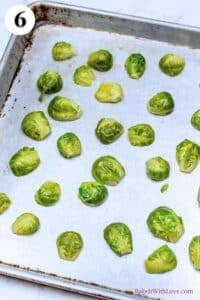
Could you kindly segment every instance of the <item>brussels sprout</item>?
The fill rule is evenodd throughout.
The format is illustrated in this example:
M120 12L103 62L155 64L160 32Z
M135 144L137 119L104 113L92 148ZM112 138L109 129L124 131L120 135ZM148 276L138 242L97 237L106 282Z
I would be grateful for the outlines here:
M12 156L9 162L10 167L15 176L23 176L28 174L33 171L39 166L40 162L40 160L39 156L37 152L34 148L24 147L21 149L18 152Z
M182 218L178 216L177 215L172 209L162 206L164 207L159 207L152 211L149 215L147 220L147 224L149 229L152 233L155 236L169 242L173 242L174 243L178 241L184 232L184 226L182 220Z
M57 239L57 243L56 241L58 253L60 258L66 260L72 261L76 260L80 253L83 247L83 241L81 236L79 233L71 231L69 231L62 233Z
M4 193L0 193L0 214L1 214L8 209L11 204L11 201L9 197Z
M106 187L100 183L94 181L89 181L87 182L82 182L79 188L79 197L82 201L85 204L91 206L98 206L102 204L105 200L108 194L108 191Z
M120 84L112 82L103 82L105 83L101 83L98 89L95 94L95 98L100 102L105 103L116 103L122 100L123 96L123 90Z
M194 128L198 130L200 130L200 110L198 110L195 112L194 113L191 118L191 123Z
M152 180L157 181L161 181L169 177L170 170L170 166L168 162L164 159L161 157L156 157L149 159L146 163L146 173L148 177Z
M190 259L193 264L194 268L198 269L199 271L200 269L200 236L196 236L194 237L193 237L189 245L189 253Z
M40 222L37 216L31 213L24 213L19 216L18 216L12 225L12 232L18 235L30 235L34 233L38 230L40 226Z
M111 69L113 64L113 58L112 54L109 51L102 49L99 50L91 53L88 58L88 62L87 62L89 66L98 71L103 72L107 71Z
M115 141L123 134L124 130L123 126L117 120L110 118L102 118L98 123L96 128L95 131L97 138L104 144L109 144Z
M167 92L163 91L156 94L149 100L147 107L149 112L156 115L163 116L167 115L173 112L174 108L174 101L171 94Z
M29 137L35 140L40 141L45 139L51 132L51 128L48 120L45 115L42 111L36 111L34 112L28 113L24 118L22 122L21 127L24 133Z
M52 49L52 56L54 60L59 61L63 61L71 58L72 57L76 55L76 51L74 47L69 43L62 41L60 42L55 43Z
M111 156L104 156L100 157L93 163L92 170L93 177L99 182L103 184L109 185L113 186L118 184L125 175L125 169L117 159Z
M54 71L46 71L46 72L42 74L39 78L37 82L37 86L41 94L39 98L39 101L42 101L44 97L45 94L51 94L59 92L62 88L63 86L63 82L61 77L60 74Z
M74 101L70 99L60 96L55 96L51 101L48 107L48 112L51 117L55 120L60 121L72 121L80 118L83 113L83 112L80 106Z
M177 145L176 150L176 157L179 168L181 172L190 173L197 167L199 160L199 146L193 142L187 139L186 139L181 142L181 143Z
M61 136L60 137L57 142L57 146L60 153L63 157L68 158L72 158L81 154L82 149L81 147L81 143L79 139L74 133L70 132L68 132Z
M130 78L135 79L139 79L144 74L146 66L146 62L144 56L139 53L133 53L126 59L125 63L125 67L126 71Z
M151 145L154 141L155 137L155 133L153 129L150 125L146 124L138 124L134 126L133 126L128 129L128 135L131 145L138 146L146 146Z
M163 193L167 191L169 187L169 184L164 184L161 188L161 193Z
M163 245L148 256L149 257L145 260L145 264L146 272L151 274L162 273L170 271L176 268L177 264L177 261L176 256L172 250L167 246L169 245Z
M35 195L35 200L39 205L46 206L51 206L57 203L60 198L61 194L61 189L58 183L51 181L47 181L43 183L37 191Z
M104 238L107 243L112 250L118 255L121 256L126 255L132 253L133 249L132 240L132 235L130 230L126 224L122 223L113 223L109 225L104 229Z
M86 65L83 65L81 66L75 70L73 78L74 82L79 85L87 87L91 86L93 82L96 78L94 73L90 67Z
M185 66L185 61L183 57L177 55L171 54L166 54L160 59L159 64L161 70L167 75L172 76L176 76L180 74L184 68Z

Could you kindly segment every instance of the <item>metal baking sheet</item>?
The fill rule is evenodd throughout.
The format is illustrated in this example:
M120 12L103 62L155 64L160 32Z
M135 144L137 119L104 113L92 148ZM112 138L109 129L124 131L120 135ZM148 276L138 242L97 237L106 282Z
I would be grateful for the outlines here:
M13 202L9 210L0 217L0 273L73 291L80 293L108 299L146 299L138 294L142 291L150 289L145 295L152 299L197 299L200 291L200 273L193 269L188 257L188 245L192 237L200 233L200 213L197 201L197 192L200 181L199 166L190 176L179 172L175 159L175 146L186 137L200 144L199 132L193 129L190 123L191 114L200 107L200 87L200 42L198 29L124 16L67 6L61 4L40 3L32 5L38 19L37 25L31 37L17 38L12 37L0 67L1 99L2 109L0 121L0 191L8 194ZM84 109L84 114L79 120L71 122L57 122L49 118L53 130L52 135L42 142L32 141L21 132L20 125L25 114L35 110L43 110L47 115L47 107L52 96L46 96L43 103L39 103L36 82L39 75L49 69L57 70L62 76L65 85L59 94L74 99ZM162 240L153 237L146 226L146 218L151 211L161 205L166 205L174 209L184 220L185 232L182 238L175 244L169 244L178 257L178 266L174 271L159 275L148 275L144 269L144 259L156 248L164 244ZM126 169L126 176L117 187L109 187L109 197L103 205L97 208L85 207L77 197L77 190L81 181L92 180L91 167L96 158L106 154L116 156ZM114 67L107 73L96 73L96 81L91 88L80 87L73 83L72 75L75 68L86 63L89 52L101 48L109 49L114 57ZM108 248L103 238L103 230L106 225L116 221L126 222L133 234L134 250L132 254L119 258ZM22 177L14 177L8 166L8 160L22 146L34 146L38 151L41 158L41 165L32 174ZM58 258L55 241L58 235L65 230L74 230L80 232L84 240L84 248L78 259L74 262L63 261ZM145 176L145 160L158 155L164 156L170 163L171 169L168 191L164 194L159 193L162 183L153 183ZM120 139L111 145L101 145L95 136L93 130L101 117L114 117L124 125L126 131ZM49 179L60 182L62 190L62 197L59 203L53 207L45 208L36 204L33 195L42 182ZM149 98L155 93L164 90L171 92L175 100L175 110L171 115L164 117L155 117L147 112L146 105ZM10 227L15 217L26 211L34 212L40 218L41 227L38 233L30 237L21 237L12 234ZM155 142L150 147L138 148L130 146L127 137L127 130L131 125L144 122L151 124L156 132ZM57 137L68 131L73 131L80 137L83 148L83 155L71 160L66 160L60 156L56 148ZM106 80L120 82L124 90L124 100L115 105L98 103L94 97L94 93L101 82ZM158 67L158 62L162 54L172 52L185 56L186 66L181 76L171 78L162 74ZM137 81L129 79L124 69L124 61L131 52L141 52L146 58L147 68L143 77ZM67 62L54 62L51 57L51 45L60 40L67 40L76 47L78 55ZM173 297L166 292L158 291L163 290L178 290ZM188 290L188 294L183 294L183 290Z

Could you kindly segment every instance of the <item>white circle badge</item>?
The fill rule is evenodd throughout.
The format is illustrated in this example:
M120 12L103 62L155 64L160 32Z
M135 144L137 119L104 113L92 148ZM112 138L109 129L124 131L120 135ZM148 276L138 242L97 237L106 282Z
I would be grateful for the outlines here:
M34 14L30 8L24 5L18 5L11 7L7 12L5 18L5 22L6 26L9 31L10 32L16 35L24 35L30 32L33 28L35 24L35 18Z

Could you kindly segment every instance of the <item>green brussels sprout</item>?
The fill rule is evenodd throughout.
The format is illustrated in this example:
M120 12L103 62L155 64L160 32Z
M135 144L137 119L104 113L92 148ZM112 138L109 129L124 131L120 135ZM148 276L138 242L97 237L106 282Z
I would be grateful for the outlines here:
M147 146L151 145L154 141L155 137L155 133L153 129L150 125L146 124L138 124L134 126L133 126L128 129L128 134L129 140L131 145L138 146Z
M88 62L87 62L89 66L98 71L103 72L107 71L111 69L113 65L113 58L112 54L109 51L102 49L99 50L91 53L88 58Z
M74 82L79 85L87 87L91 86L93 82L96 78L94 73L90 66L85 65L83 65L81 66L75 70L73 78Z
M45 139L51 132L51 128L48 120L45 115L42 111L36 111L34 112L28 113L24 118L22 122L21 127L24 133L29 137L35 140L40 141Z
M42 101L44 97L45 94L51 94L59 92L62 88L63 86L63 82L61 77L60 74L54 71L47 71L41 75L37 81L37 86L38 88L41 93L39 99L39 101Z
M93 163L92 170L93 177L100 183L112 186L117 185L125 175L125 169L117 159L111 156L101 156Z
M169 177L170 171L170 166L168 162L164 159L161 157L156 157L149 159L146 163L146 173L148 177L152 180L156 181L160 181L164 180Z
M149 112L156 115L163 116L167 115L173 112L174 108L174 101L172 95L169 93L164 91L156 94L149 100L147 107Z
M80 140L79 139L74 133L70 132L69 132L59 137L59 138L57 142L57 146L60 153L63 157L68 158L72 158L81 154L82 149Z
M61 96L57 96L53 98L49 104L48 108L48 112L51 117L55 120L60 121L71 121L79 119L82 116L83 112L80 106L73 100Z
M193 237L189 245L189 253L190 259L193 264L194 268L198 269L199 271L200 269L200 236L196 236L194 237Z
M160 59L159 64L160 69L161 69L166 75L173 76L171 77L179 75L183 70L185 66L185 61L183 57L177 55L171 54L166 54Z
M161 193L163 193L167 191L169 187L169 184L166 184L162 185L161 189Z
M149 229L152 233L153 235L166 241L174 243L178 241L184 232L184 226L182 220L182 218L178 216L177 215L172 209L162 206L164 207L159 207L152 211L149 215L147 220L147 224Z
M100 102L105 103L116 103L122 100L123 96L123 90L120 84L112 82L104 82L102 83L101 83L98 89L95 94L95 98Z
M55 204L59 201L61 194L61 189L59 184L55 182L51 181L45 181L40 187L35 194L35 200L39 205L46 206L51 206Z
M106 187L100 183L91 181L86 181L88 182L82 182L79 188L79 197L84 204L91 206L98 206L102 204L105 200L108 194L108 191Z
M15 176L23 176L28 174L33 171L38 167L40 163L40 159L38 154L36 150L34 148L24 147L17 152L17 153L12 156L9 162L10 167Z
M52 49L52 56L54 60L59 61L63 61L71 58L76 55L76 51L74 47L69 43L63 41L55 43Z
M125 67L126 71L130 78L135 79L139 79L144 74L146 66L146 62L144 56L139 53L133 53L126 59L125 63Z
M172 250L167 246L169 245L163 245L148 256L148 257L145 261L145 268L147 273L154 274L167 272L172 270L176 268L177 264L177 261L176 256Z
M11 204L11 201L9 197L4 193L0 193L0 214L1 214L8 209Z
M119 256L127 255L128 254L132 253L133 249L132 240L132 234L130 230L126 224L122 223L113 223L109 225L104 229L104 238L107 243L112 250Z
M21 235L29 235L33 234L38 230L40 226L40 222L37 216L31 213L24 213L19 216L18 216L12 225L12 231L14 234Z
M71 231L67 231L59 235L56 242L57 246L58 253L60 258L66 260L72 261L76 260L80 253L83 247L83 241L81 236L79 233Z
M123 134L124 130L123 126L117 120L110 118L102 118L98 123L96 128L95 131L97 138L104 144L109 144L115 141Z
M179 168L181 172L190 173L196 168L199 162L199 146L193 142L187 139L186 139L181 142L181 143L177 145L176 150L176 159L179 166Z
M200 130L200 110L198 110L195 112L194 113L191 118L191 123L194 128L198 130Z

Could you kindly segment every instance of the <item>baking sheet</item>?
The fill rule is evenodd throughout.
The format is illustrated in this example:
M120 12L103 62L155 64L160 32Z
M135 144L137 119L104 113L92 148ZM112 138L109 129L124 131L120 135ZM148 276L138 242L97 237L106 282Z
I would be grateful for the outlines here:
M66 277L91 282L122 290L151 289L193 289L193 295L175 295L174 299L196 299L200 291L200 273L195 271L189 261L187 248L192 237L200 232L200 213L197 201L197 192L200 181L199 166L192 174L188 175L179 172L175 159L175 146L186 137L200 144L199 132L193 129L190 123L191 114L200 107L200 90L199 86L200 76L200 50L196 50L128 36L79 28L70 28L59 25L45 25L38 28L35 32L32 46L26 51L22 65L12 87L0 120L0 184L1 192L8 193L13 202L12 206L0 219L0 261ZM35 84L39 75L48 69L57 70L62 76L65 85L59 94L74 99L84 109L84 114L79 120L71 122L57 122L49 118L53 130L52 135L42 142L32 141L21 132L20 125L25 114L35 110L43 110L46 114L48 104L53 96L46 96L43 103L38 102L38 92ZM153 237L146 226L146 218L151 211L161 205L166 205L174 209L183 219L185 226L185 233L177 244L169 244L178 257L178 266L174 271L160 275L150 275L145 272L143 264L145 258L156 248L166 243ZM81 181L92 180L91 167L94 160L102 155L113 155L122 163L126 170L126 176L117 187L109 187L109 197L103 205L97 208L85 207L77 197L77 191ZM103 73L96 72L97 79L91 88L78 87L73 83L72 76L75 68L86 63L88 54L99 48L109 49L114 57L114 66L109 72ZM107 246L103 238L103 230L106 225L118 221L124 222L129 226L133 234L134 250L132 254L119 258ZM33 146L38 150L42 163L35 172L23 177L15 177L8 168L8 160L22 146ZM74 262L63 261L58 258L55 241L58 235L65 230L77 230L84 238L84 248L78 259ZM168 180L169 189L164 195L159 192L163 183L154 183L145 176L145 160L157 155L161 155L169 161L171 166L171 174ZM102 145L95 137L94 130L101 117L112 117L118 119L124 126L126 131L120 139L111 145ZM62 197L57 205L47 208L39 206L34 202L34 193L43 181L51 179L61 183ZM151 124L157 133L153 146L142 148L131 147L127 138L127 130L131 125L145 122ZM175 110L171 115L164 117L156 117L147 112L146 105L149 98L155 93L164 90L171 92L175 100ZM10 226L16 217L26 211L34 212L41 220L41 228L38 233L30 237L22 237L11 234ZM68 131L73 131L80 137L83 148L82 156L67 161L59 155L56 146L57 137ZM121 83L124 89L124 100L116 105L99 103L94 99L94 94L100 83L107 80ZM179 77L171 78L162 74L158 67L158 62L161 56L169 52L174 52L185 57L187 66ZM124 70L124 61L131 52L140 52L146 57L147 69L143 77L137 81L129 79ZM51 57L51 48L58 40L67 40L77 48L78 56L64 62L54 62ZM169 300L169 295L153 293L147 296ZM118 299L124 299L121 295Z

